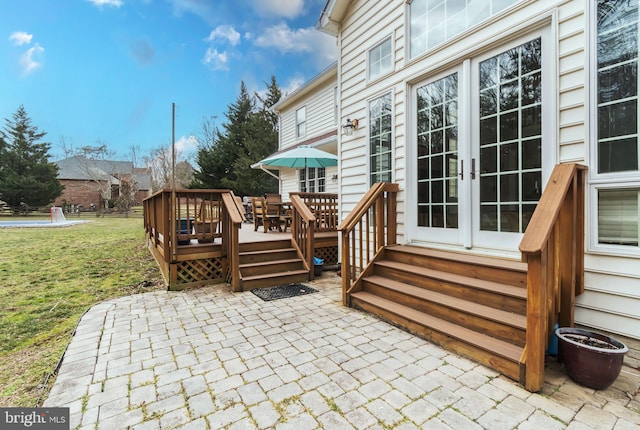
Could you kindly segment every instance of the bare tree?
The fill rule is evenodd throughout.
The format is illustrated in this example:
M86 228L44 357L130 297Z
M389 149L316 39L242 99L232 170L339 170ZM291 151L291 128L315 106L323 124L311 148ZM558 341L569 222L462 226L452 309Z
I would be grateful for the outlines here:
M140 145L130 145L129 150L129 152L130 158L133 163L134 167L139 166L139 162L141 161L141 149Z
M151 169L152 183L152 187L154 190L171 187L172 177L172 152L171 145L159 147L152 151L150 156L145 158L146 166ZM177 188L183 188L187 186L191 183L193 176L193 167L183 156L180 150L176 149L175 174Z

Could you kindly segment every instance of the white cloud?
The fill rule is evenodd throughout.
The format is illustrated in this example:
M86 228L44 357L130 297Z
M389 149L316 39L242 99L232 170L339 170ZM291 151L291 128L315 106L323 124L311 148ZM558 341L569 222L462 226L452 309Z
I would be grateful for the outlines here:
M270 47L275 48L283 53L297 52L300 53L313 53L319 64L327 64L333 61L337 58L337 50L334 37L330 36L318 31L312 27L297 29L292 29L284 22L266 29L264 33L255 39L255 44L260 47Z
M229 70L228 63L228 57L226 52L218 52L217 49L212 48L208 48L202 61L206 65L210 67L214 70Z
M13 42L14 44L19 46L22 45L31 43L31 42L33 35L25 32L21 32L20 31L12 33L9 37L9 40Z
M256 0L252 2L255 9L260 15L269 16L282 17L292 19L301 15L304 11L304 0Z
M225 25L220 25L213 30L205 40L209 42L213 42L217 39L223 39L229 41L232 46L236 46L239 42L241 37L240 33L235 30L233 26Z
M178 139L175 143L176 153L180 154L186 157L190 154L197 150L198 142L194 135L189 136L183 136Z
M102 7L103 6L111 6L119 8L123 5L123 1L121 0L88 0L96 6Z
M281 89L283 96L290 94L294 91L300 87L306 82L304 78L302 77L292 77L287 84L286 87L281 88Z
M38 57L44 52L44 48L37 44L29 49L21 56L20 63L23 69L23 74L28 75L42 66L42 62L38 60Z

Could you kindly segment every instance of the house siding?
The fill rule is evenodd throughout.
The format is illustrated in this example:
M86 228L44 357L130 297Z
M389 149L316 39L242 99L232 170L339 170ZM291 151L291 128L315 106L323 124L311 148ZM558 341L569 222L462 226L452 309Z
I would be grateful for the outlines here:
M303 88L285 98L282 107L278 109L280 117L280 135L279 151L309 142L321 150L336 153L337 143L337 135L334 131L338 128L338 121L335 114L335 89L337 85L335 70L329 70L326 75L320 77L320 81L310 88ZM299 192L298 169L290 169L282 168L280 172L280 192L284 199L288 199L289 192ZM306 134L300 137L296 137L296 111L304 106L306 111ZM337 183L331 180L332 176L338 173L337 167L326 167L325 193L338 193Z
M340 219L344 218L369 188L367 101L391 92L393 103L393 181L401 185L398 200L398 242L409 242L405 222L413 222L406 215L409 153L407 142L412 120L411 89L413 84L461 61L502 45L504 41L527 34L533 28L548 28L554 38L555 52L553 99L556 111L553 138L556 142L552 162L577 162L589 164L590 117L593 113L589 103L590 79L589 60L589 19L588 2L578 0L560 1L524 1L476 28L459 36L425 56L414 59L405 58L407 51L405 2L373 2L360 0L352 1L342 23L342 30L338 38L340 58L338 72L340 99L340 119L357 118L362 126L351 136L342 136L339 151L340 165ZM600 255L587 249L585 260L585 293L577 299L575 318L577 323L636 338L640 336L640 266L637 258ZM374 81L367 81L367 50L388 36L392 35L395 71ZM585 227L588 236L590 215L587 208Z

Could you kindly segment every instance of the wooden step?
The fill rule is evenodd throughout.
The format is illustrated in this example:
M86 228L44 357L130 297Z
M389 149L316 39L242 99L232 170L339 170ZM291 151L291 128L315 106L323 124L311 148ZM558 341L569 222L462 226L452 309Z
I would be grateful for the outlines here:
M299 282L305 282L309 280L309 272L306 270L294 270L290 271L255 275L253 276L242 277L241 282L243 291L249 291L258 288L262 288Z
M297 251L293 248L272 248L274 249L242 252L239 254L240 264L247 264L255 262L262 262L282 260L294 258L297 258Z
M240 264L239 268L242 277L264 274L304 269L304 263L298 258L293 258L289 259L257 262L244 264Z
M378 296L474 330L492 334L496 338L522 346L526 344L526 319L525 315L506 311L449 295L429 290L391 279L373 275L363 279L364 290Z
M351 294L352 305L377 315L442 346L446 349L463 355L488 366L516 380L520 380L520 366L519 361L522 354L523 348L481 333L424 313L412 308L375 295L365 291L361 291Z
M511 285L471 277L396 261L382 260L375 262L375 274L386 278L393 279L412 285L444 294L482 304L502 310L525 315L527 293L525 289Z
M241 253L245 252L262 251L267 251L275 249L291 248L291 239L280 239L278 240L272 240L256 242L247 242L239 244L239 252Z
M462 273L469 277L520 287L526 290L526 283L527 267L526 263L510 259L483 256L467 253L444 251L412 246L395 245L386 248L386 259L416 266L445 272Z

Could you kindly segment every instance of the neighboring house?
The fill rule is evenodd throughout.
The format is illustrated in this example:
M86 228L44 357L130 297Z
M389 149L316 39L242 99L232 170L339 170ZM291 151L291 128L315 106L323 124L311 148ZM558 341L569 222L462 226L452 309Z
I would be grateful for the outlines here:
M329 0L322 12L317 28L337 37L338 57L337 72L338 115L331 110L333 85L331 76L323 75L281 101L275 108L281 115L281 149L307 141L350 119L357 119L360 125L350 137L340 131L338 143L340 216L343 220L375 181L399 183L398 210L398 242L469 253L519 258L518 244L555 164L575 161L588 166L585 224L585 293L576 298L575 316L576 323L636 338L640 338L640 256L639 235L640 155L638 135L638 0L621 1L543 0L489 0L476 2L452 0L372 1ZM298 179L282 171L282 192L297 189ZM322 111L314 111L314 100L323 107Z
M58 178L65 187L63 194L53 204L59 206L65 205L69 206L73 205L74 211L79 205L84 211L105 206L107 200L120 197L121 191L121 185L124 180L133 181L135 192L134 201L138 204L151 193L151 177L147 169L135 168L132 162L103 160L92 160L82 156L74 156L55 162L59 169Z
M301 145L307 145L337 155L338 123L337 94L337 65L333 64L304 85L282 99L271 108L279 117L279 149L275 154L281 153ZM316 192L337 193L338 187L337 167L311 168L301 169L279 168L280 194L287 200L289 192ZM251 167L266 169L267 167L257 163ZM269 165L268 169L277 169Z

